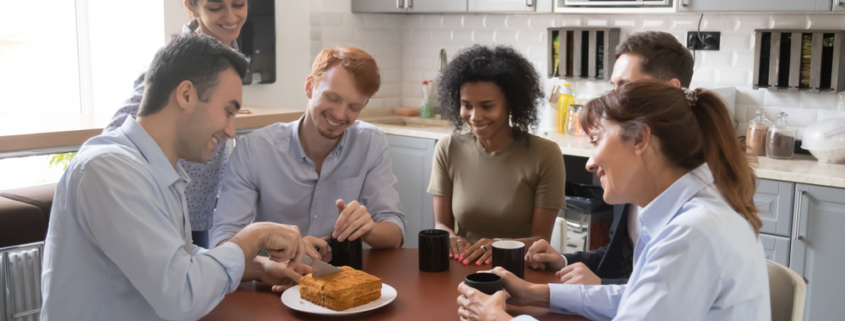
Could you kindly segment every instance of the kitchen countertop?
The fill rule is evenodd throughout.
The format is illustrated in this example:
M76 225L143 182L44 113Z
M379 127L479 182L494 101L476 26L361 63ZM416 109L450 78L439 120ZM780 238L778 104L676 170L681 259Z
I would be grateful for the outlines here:
M80 119L51 121L48 119L34 123L27 127L27 132L12 134L0 131L0 158L5 157L26 156L30 150L34 154L40 151L56 151L64 149L68 151L74 150L88 139L101 133L104 128L97 126L92 126L81 120L86 117L81 117ZM252 106L247 105L242 108L250 110L252 114L239 114L235 119L236 130L260 128L278 122L286 122L297 120L305 111L298 110Z
M778 160L765 157L758 157L756 165L752 165L755 169L758 178L793 182L841 188L845 188L845 164L831 164L819 163L814 157L807 155L796 155L791 160ZM563 155L585 157L591 157L593 148L587 137L575 137L553 132L546 134L542 134L538 136L548 139L557 143L561 150ZM420 128L411 128L403 126L374 123L388 134L433 139L440 139L453 133L451 127L445 128L426 127Z

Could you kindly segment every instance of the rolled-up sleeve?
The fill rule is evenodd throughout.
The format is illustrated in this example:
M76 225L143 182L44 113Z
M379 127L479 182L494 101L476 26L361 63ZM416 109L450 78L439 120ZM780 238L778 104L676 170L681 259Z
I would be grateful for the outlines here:
M372 152L377 155L372 166L367 173L361 193L361 200L364 206L366 206L371 215L374 222L390 222L395 224L400 228L403 240L405 239L406 216L402 211L398 193L396 189L397 179L393 173L389 152L387 139L385 135L381 134L373 138L380 140L380 144L372 144L376 146Z
M81 176L76 197L77 221L83 229L111 261L115 264L153 308L159 317L170 320L199 319L213 309L226 295L234 290L240 282L245 268L244 254L238 246L231 244L209 251L203 251L187 244L181 232L170 220L172 214L152 200L156 199L156 180L153 174L123 156L108 155L96 158L88 163Z
M212 226L209 245L213 247L223 241L231 238L252 221L254 217L254 211L259 194L257 184L249 170L250 158L249 137L238 138L237 146L232 153L221 184L221 190Z

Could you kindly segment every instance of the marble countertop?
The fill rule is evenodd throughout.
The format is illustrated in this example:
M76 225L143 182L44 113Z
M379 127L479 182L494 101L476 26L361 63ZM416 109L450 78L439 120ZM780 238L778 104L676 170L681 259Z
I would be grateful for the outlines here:
M758 178L841 188L845 188L845 164L831 164L819 163L814 157L807 155L796 155L791 160L778 160L765 157L759 157L753 166ZM552 133L540 133L539 136L548 139L557 143L561 150L563 155L585 157L591 157L593 148L587 137L574 137L554 132ZM388 134L434 139L439 139L452 133L451 127L429 127L415 128L399 125L381 124L375 121L373 123L381 128Z

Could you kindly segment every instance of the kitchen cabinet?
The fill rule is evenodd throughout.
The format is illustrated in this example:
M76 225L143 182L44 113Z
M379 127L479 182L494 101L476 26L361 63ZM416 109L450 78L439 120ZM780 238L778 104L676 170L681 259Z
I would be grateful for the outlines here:
M758 180L757 189L753 198L755 206L760 210L759 216L764 223L759 232L764 233L789 237L791 230L792 204L792 196L795 183L762 179Z
M467 11L467 0L352 0L352 13L442 13L463 12Z
M845 189L800 184L796 184L794 197L795 215L791 240L790 268L804 277L807 282L807 294L805 303L804 320L841 320L845 313L845 305L841 304L842 293L845 289L845 275L842 270L845 265L845 242L842 237L845 226Z
M434 139L428 139L394 135L387 135L393 172L397 179L396 187L406 219L405 239L403 247L408 248L418 248L418 234L421 230L434 228L433 207L433 195L426 193L431 174L435 143Z
M831 11L831 1L840 1L838 0L743 0L739 1L735 0L678 0L679 4L677 9L681 12L697 11L710 12L789 12L816 11Z
M789 246L790 241L788 237L774 236L760 233L760 238L762 242L766 259L774 261L785 266L789 265L788 256L790 251Z
M845 0L833 0L833 11L845 11Z
M528 12L552 12L552 0L468 0L468 12L509 12L513 13Z

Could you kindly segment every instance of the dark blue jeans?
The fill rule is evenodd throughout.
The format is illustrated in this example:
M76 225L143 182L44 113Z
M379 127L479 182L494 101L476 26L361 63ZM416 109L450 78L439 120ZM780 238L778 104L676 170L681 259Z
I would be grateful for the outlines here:
M192 231L192 235L193 243L198 246L204 248L209 249L209 232L210 231L207 230L203 231Z

